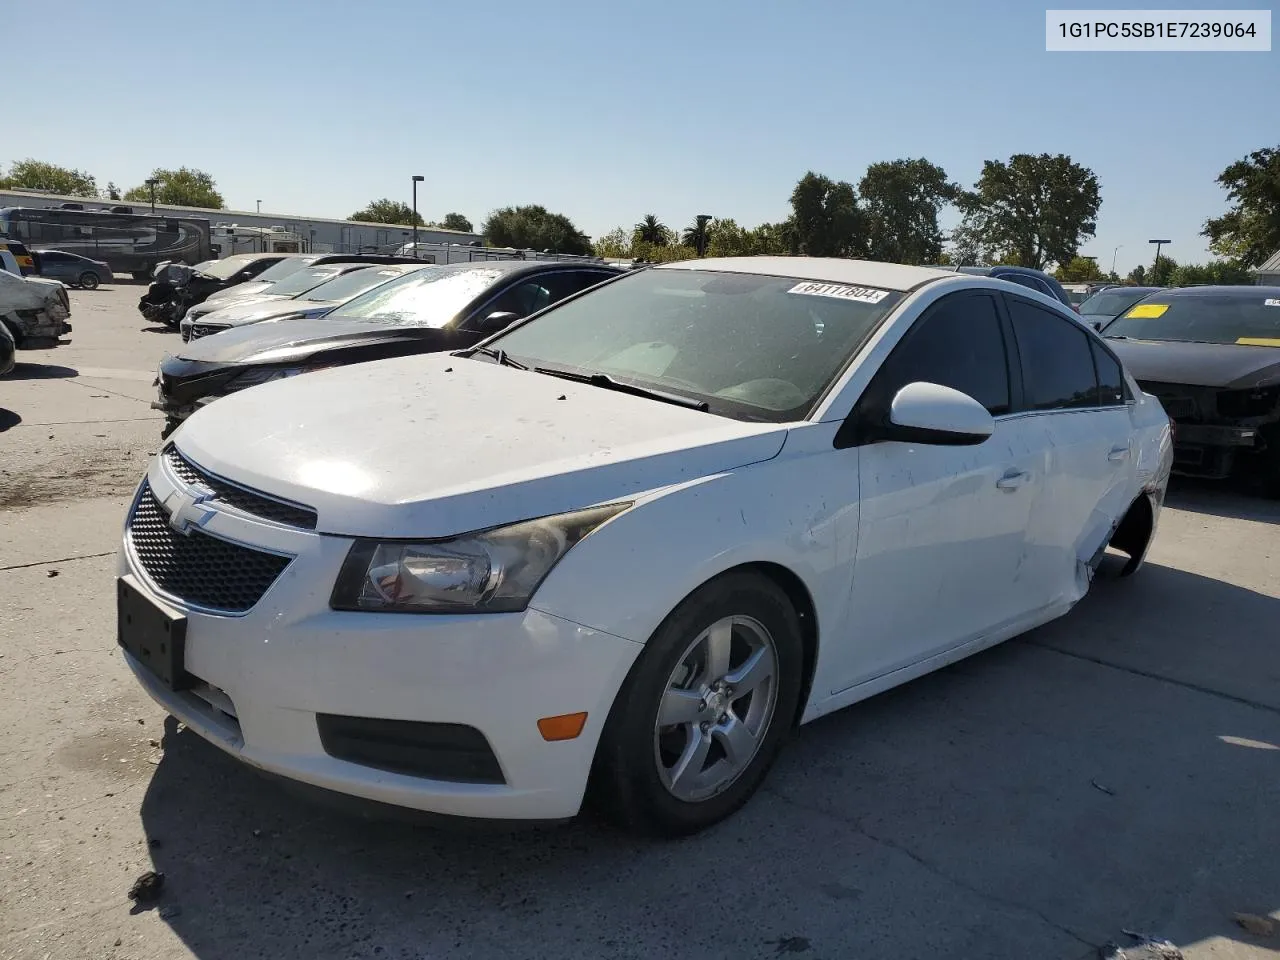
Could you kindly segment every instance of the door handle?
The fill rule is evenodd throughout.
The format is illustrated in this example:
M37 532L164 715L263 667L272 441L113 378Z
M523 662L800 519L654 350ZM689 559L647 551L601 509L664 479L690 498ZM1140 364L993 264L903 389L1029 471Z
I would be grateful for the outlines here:
M1107 459L1114 462L1126 460L1130 454L1130 448L1127 446L1117 446L1110 450Z
M1009 470L998 480L996 485L999 489L1008 490L1014 490L1019 488L1030 480L1030 473L1026 471Z

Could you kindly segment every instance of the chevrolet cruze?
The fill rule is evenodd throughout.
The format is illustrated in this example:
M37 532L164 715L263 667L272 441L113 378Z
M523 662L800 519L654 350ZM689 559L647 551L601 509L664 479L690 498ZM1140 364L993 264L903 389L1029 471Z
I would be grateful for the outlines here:
M619 276L460 352L375 361L264 385L197 411L154 459L130 506L118 566L119 645L138 680L158 702L200 735L251 766L342 794L445 814L521 821L572 818L588 796L627 827L663 834L689 833L718 821L749 800L795 727L1064 615L1085 593L1108 546L1128 556L1123 573L1139 568L1155 530L1172 462L1169 421L1157 401L1140 390L1107 345L1062 303L1002 279L851 260L750 258L689 261Z

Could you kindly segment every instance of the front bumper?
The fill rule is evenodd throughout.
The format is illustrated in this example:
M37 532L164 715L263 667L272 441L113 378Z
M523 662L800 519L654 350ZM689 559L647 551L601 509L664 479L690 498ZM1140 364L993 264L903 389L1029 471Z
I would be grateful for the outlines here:
M227 387L246 367L239 365L183 360L167 355L161 362L157 378L157 400L150 404L152 409L163 411L169 419L178 420L185 419L205 404L223 395Z
M272 774L363 799L452 816L522 820L556 820L574 816L580 807L599 736L616 694L642 645L531 609L520 614L434 616L340 612L328 608L328 596L352 541L247 518L243 513L218 511L203 529L209 534L294 555L294 559L256 604L243 615L218 615L197 610L164 596L148 578L126 537L119 555L119 573L144 593L186 614L185 670L199 682L196 688L174 692L128 654L125 659L149 695L192 730L236 758ZM317 715L466 725L484 735L501 771L501 783L429 779L339 759L325 751ZM538 732L538 719L582 711L588 714L583 732L573 740L547 743ZM159 458L151 467L148 480L160 501L179 487Z

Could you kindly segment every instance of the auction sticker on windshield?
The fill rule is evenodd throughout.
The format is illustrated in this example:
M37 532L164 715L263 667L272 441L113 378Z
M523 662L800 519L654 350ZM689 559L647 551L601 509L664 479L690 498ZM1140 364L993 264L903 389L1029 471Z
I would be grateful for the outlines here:
M1169 305L1165 304L1139 304L1131 309L1125 318L1141 318L1152 319L1161 317L1169 309Z
M889 296L889 291L866 287L807 281L799 283L787 291L787 293L817 296L823 296L874 304Z
M1269 298L1264 300L1264 305L1270 307L1280 307L1280 298Z

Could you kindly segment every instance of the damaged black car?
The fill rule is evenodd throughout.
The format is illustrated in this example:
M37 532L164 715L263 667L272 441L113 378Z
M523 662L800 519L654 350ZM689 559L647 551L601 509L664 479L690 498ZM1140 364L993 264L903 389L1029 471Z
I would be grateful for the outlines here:
M267 321L234 328L189 342L162 359L155 384L160 397L150 406L165 413L165 437L187 417L216 398L259 384L335 366L400 356L466 348L544 307L625 272L602 263L576 263L565 261L483 261L439 266L425 265L352 299L319 318Z
M1206 286L1162 290L1147 296L1103 328L1103 334L1145 391L1158 397L1174 424L1174 473L1215 479L1242 476L1259 483L1269 495L1280 497L1280 286Z

